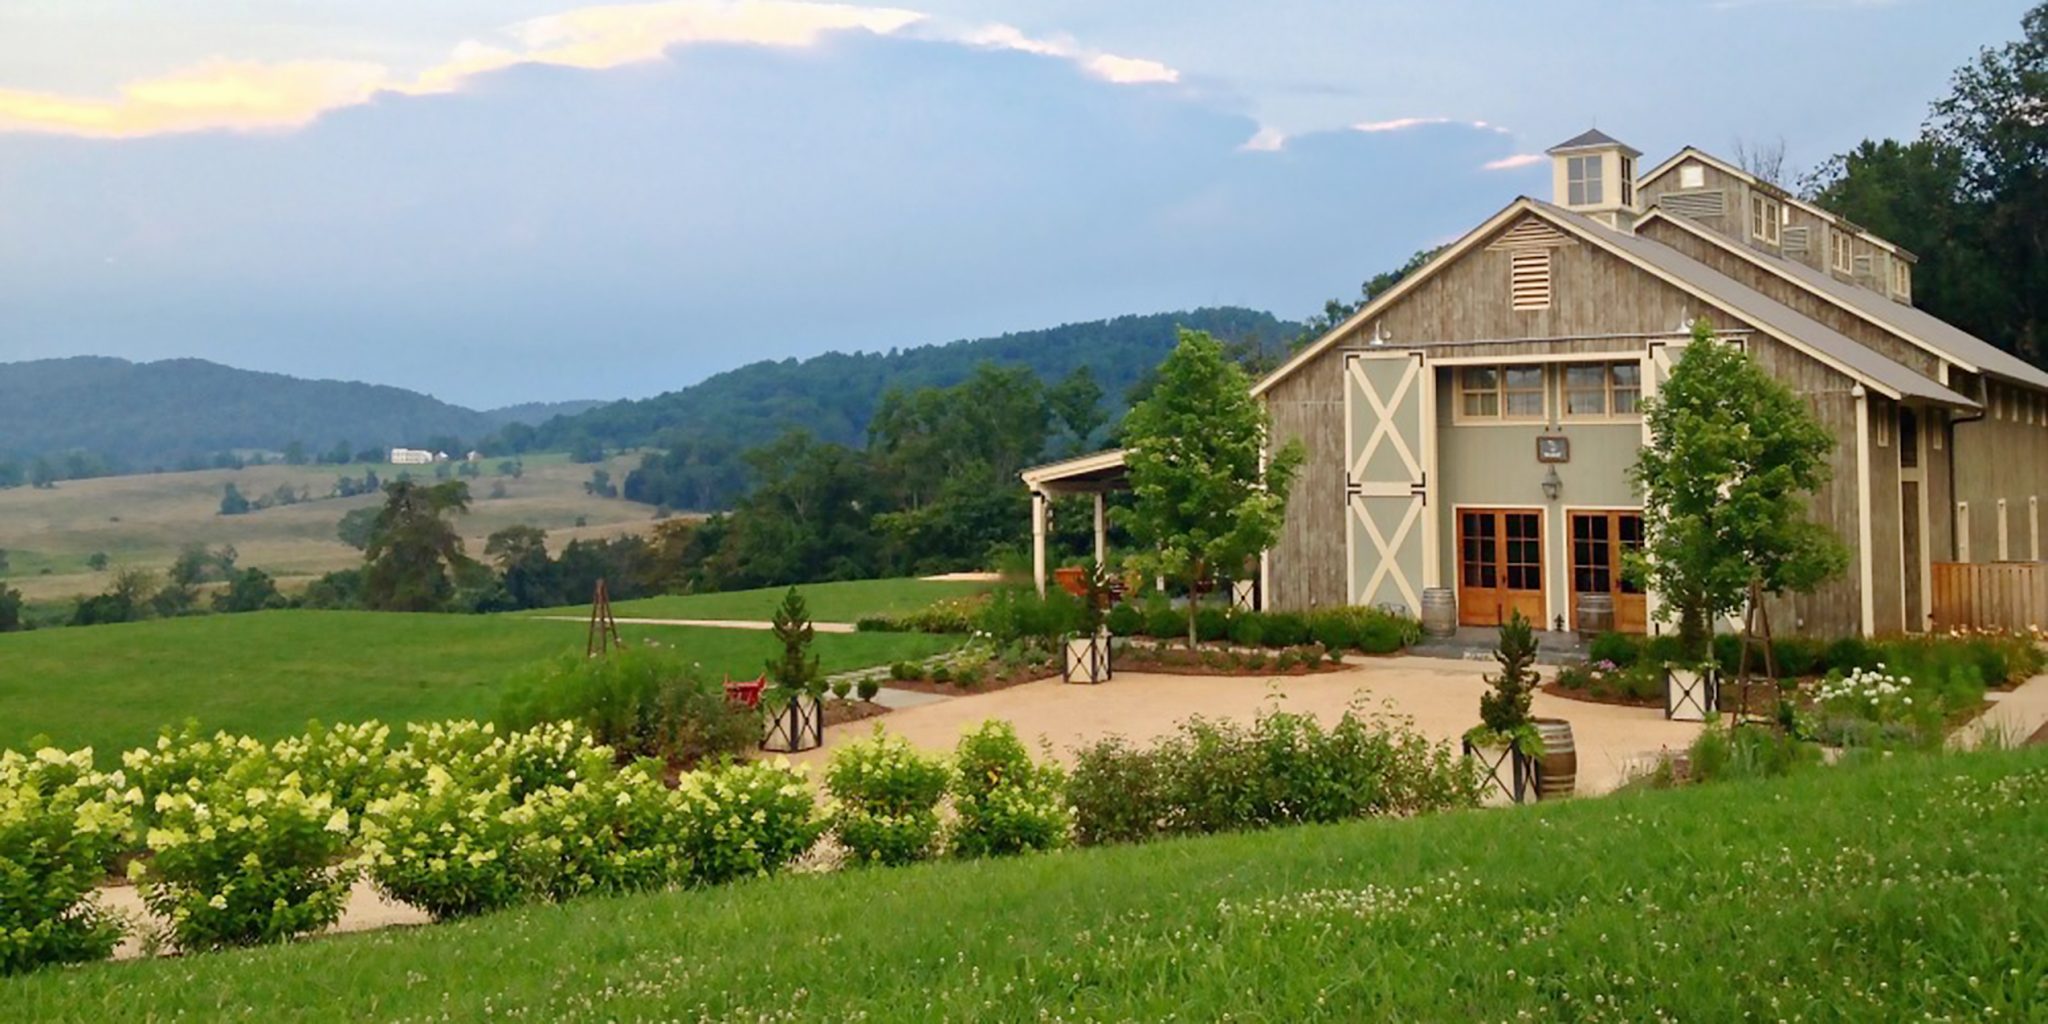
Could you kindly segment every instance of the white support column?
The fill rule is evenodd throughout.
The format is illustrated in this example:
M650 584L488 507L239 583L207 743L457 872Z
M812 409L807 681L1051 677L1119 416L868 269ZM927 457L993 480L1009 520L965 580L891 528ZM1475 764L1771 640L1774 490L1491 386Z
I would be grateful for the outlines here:
M1098 490L1093 496L1094 530L1094 550L1095 562L1098 567L1106 567L1107 544L1106 504L1104 494Z
M1038 594L1042 597L1047 593L1047 499L1042 492L1034 491L1032 495L1032 525L1034 560L1034 578Z
M1858 554L1861 632L1865 637L1875 634L1874 565L1872 542L1871 446L1872 440L1868 392L1859 383L1851 390L1855 400L1857 440Z

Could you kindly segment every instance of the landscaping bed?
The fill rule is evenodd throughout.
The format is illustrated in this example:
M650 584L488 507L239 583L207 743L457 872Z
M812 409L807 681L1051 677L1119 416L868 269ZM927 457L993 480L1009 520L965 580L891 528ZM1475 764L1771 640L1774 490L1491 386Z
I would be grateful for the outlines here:
M521 908L463 924L334 938L230 955L91 966L0 981L0 1006L19 1020L477 1020L516 1006L535 1019L1015 1019L1042 1012L1061 1020L1439 1020L2038 1019L2048 1004L2039 983L2039 950L2048 945L2048 903L2024 898L2048 872L2048 849L2037 841L2048 777L2048 749L1949 756L1911 755L1786 778L1482 813L1461 813L1079 850L1057 857L937 863L897 870L769 879L738 886ZM1728 864L1755 857L1755 885L1729 885ZM1656 950L1672 951L1697 971L1641 960Z

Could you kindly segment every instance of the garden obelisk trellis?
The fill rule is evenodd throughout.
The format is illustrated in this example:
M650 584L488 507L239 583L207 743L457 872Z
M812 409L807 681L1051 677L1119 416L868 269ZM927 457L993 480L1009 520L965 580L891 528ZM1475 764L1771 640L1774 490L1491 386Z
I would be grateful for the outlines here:
M601 577L595 584L591 615L587 632L586 657L596 657L624 646L618 632L605 580Z

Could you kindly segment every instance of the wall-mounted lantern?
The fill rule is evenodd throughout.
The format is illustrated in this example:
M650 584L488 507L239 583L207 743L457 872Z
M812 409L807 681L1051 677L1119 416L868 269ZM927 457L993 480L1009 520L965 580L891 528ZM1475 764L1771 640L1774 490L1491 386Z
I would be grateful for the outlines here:
M1560 497L1562 482L1554 465L1546 467L1546 472L1541 482L1541 489L1547 501L1555 501Z

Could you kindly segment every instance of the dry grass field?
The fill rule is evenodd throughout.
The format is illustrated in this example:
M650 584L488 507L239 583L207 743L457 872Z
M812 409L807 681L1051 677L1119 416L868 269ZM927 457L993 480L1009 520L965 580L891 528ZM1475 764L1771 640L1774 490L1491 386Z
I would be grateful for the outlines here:
M135 475L60 483L54 490L0 489L0 543L10 565L0 576L32 601L58 600L104 591L114 569L131 566L162 571L186 543L233 544L243 565L263 568L288 591L323 573L357 565L361 553L338 540L335 524L350 510L377 504L377 495L325 499L341 474L358 477L371 468L386 482L408 467L417 479L432 479L431 467L274 465L241 469ZM496 459L483 462L484 476L471 480L472 511L460 524L472 554L480 555L484 539L494 531L522 522L548 530L552 547L579 537L607 537L646 530L653 522L652 506L587 495L583 486L596 466L571 463L562 455L528 456L520 480L496 475ZM284 485L309 488L316 500L229 517L217 514L223 489L231 481L250 500ZM638 462L638 455L619 455L604 464L616 484ZM87 561L96 552L108 555L109 569L93 572ZM505 498L489 498L494 483L504 483Z

